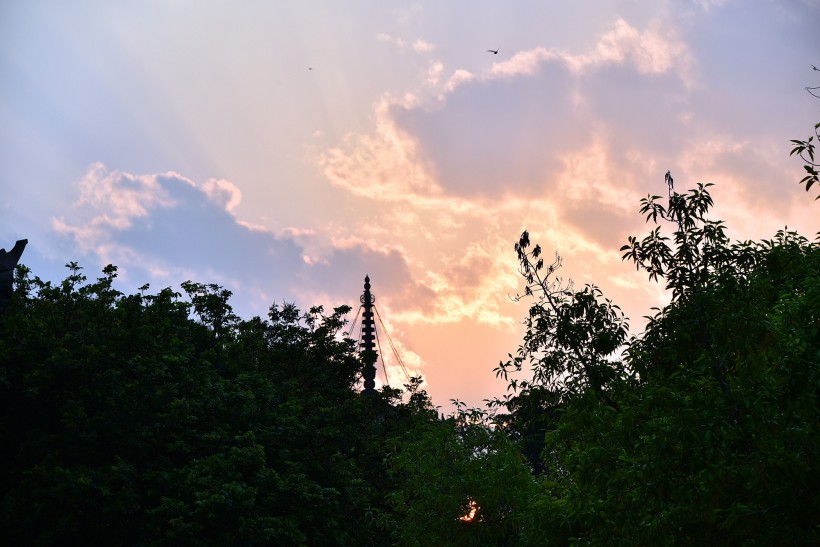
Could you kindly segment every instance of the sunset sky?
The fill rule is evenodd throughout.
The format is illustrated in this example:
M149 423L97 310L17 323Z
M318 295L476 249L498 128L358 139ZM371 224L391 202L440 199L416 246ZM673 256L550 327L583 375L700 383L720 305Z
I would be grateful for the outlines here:
M727 220L733 239L770 237L785 224L811 238L818 229L818 202L799 185L801 162L788 156L790 139L807 138L820 115L820 102L803 89L820 84L820 20L820 0L506 1L206 1L74 2L29 0L0 3L0 245L8 250L20 237L30 240L22 261L44 280L61 281L67 261L78 261L92 280L108 262L120 266L119 289L128 293L149 282L153 291L188 280L220 284L234 292L233 306L241 316L264 315L272 302L357 306L365 274L371 277L377 305L409 370L423 375L435 403L446 411L453 397L475 405L506 390L491 370L520 343L527 304L510 299L522 288L513 245L524 228L550 254L557 252L565 259L562 274L580 286L593 282L625 310L637 332L650 307L664 302L663 290L621 259L620 246L648 229L638 211L640 197L665 193L664 172L671 170L678 190L713 181L716 217ZM394 386L404 380L388 354L388 374Z

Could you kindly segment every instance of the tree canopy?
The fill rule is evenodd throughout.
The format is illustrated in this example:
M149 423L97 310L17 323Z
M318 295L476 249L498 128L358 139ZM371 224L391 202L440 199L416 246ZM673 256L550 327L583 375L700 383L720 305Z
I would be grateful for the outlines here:
M362 369L352 341L342 336L346 306L325 315L320 307L302 313L292 305L272 305L267 319L239 320L229 307L229 292L217 286L183 282L186 297L167 288L151 295L145 285L139 294L123 295L112 287L118 271L109 265L98 280L88 284L78 264L70 263L70 275L58 286L31 276L26 267L19 267L14 301L0 325L0 399L2 406L2 525L4 538L16 544L50 544L83 541L112 544L382 544L383 532L372 515L387 504L383 492L393 483L383 463L383 445L412 426L411 420L436 420L425 393L417 390L411 406L402 404L399 392L386 390L374 398L362 398L354 388Z

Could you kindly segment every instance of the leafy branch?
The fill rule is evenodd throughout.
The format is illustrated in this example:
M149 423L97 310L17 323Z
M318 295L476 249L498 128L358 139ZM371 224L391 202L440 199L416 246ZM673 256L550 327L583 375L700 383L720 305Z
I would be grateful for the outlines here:
M804 169L806 174L799 182L804 185L807 193L814 184L820 182L820 173L817 171L820 164L815 161L815 139L820 143L820 121L814 125L814 135L805 140L792 139L790 142L794 145L789 156L799 156L804 163ZM820 86L815 87L805 87L806 91L816 98L820 98L814 91L820 90ZM812 65L813 71L820 71L818 68ZM820 199L820 193L815 199Z
M524 363L528 361L533 373L532 381L511 380L509 386L513 390L527 391L535 386L545 386L569 394L579 394L588 388L610 407L617 409L619 405L609 396L607 385L623 372L621 363L607 359L627 340L628 325L622 311L608 299L604 299L600 289L590 284L579 290L574 290L571 282L564 283L556 274L561 265L561 258L557 255L551 263L545 262L540 245L531 246L529 233L524 231L515 247L519 263L519 272L526 281L524 295L536 298L525 322L527 330L516 357L511 356L508 362L499 364L495 375L507 378L510 371L520 372Z

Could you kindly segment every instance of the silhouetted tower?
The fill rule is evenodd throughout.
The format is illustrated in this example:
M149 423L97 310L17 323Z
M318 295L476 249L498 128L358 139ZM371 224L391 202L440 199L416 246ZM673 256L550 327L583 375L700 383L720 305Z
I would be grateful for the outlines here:
M375 331L376 327L374 319L374 307L375 297L371 292L370 278L366 275L364 285L364 292L361 297L361 301L363 308L362 331L360 343L361 353L361 357L365 365L363 370L364 386L364 393L368 395L372 395L376 393L375 388L375 383L376 369L375 365L378 358L378 354L375 348L376 333Z
M391 348L395 362L400 368L408 383L412 379L383 321L376 303L375 295L371 291L370 278L366 275L364 285L364 292L360 298L361 304L351 325L350 332L355 332L359 317L361 317L360 335L358 339L359 356L364 366L362 372L364 386L363 393L367 395L376 395L376 387L377 363L382 353L379 330L384 334ZM384 385L389 387L388 371L382 356L382 364L384 372ZM378 322L381 327L376 327Z

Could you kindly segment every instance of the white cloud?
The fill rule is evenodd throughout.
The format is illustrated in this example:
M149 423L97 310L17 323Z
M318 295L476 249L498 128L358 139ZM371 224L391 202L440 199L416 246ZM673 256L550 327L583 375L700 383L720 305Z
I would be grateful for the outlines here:
M418 53L430 53L436 49L435 45L422 39L417 39L412 46L413 50Z
M432 86L436 86L439 82L444 70L444 64L440 61L436 61L431 63L428 69L427 74L427 85Z
M222 179L210 179L203 184L202 189L212 201L224 207L226 211L231 212L240 204L242 197L241 192L238 187L229 181Z
M405 42L401 39L393 36L387 33L378 33L376 36L376 40L384 43L388 43L393 44L401 48L405 46Z

